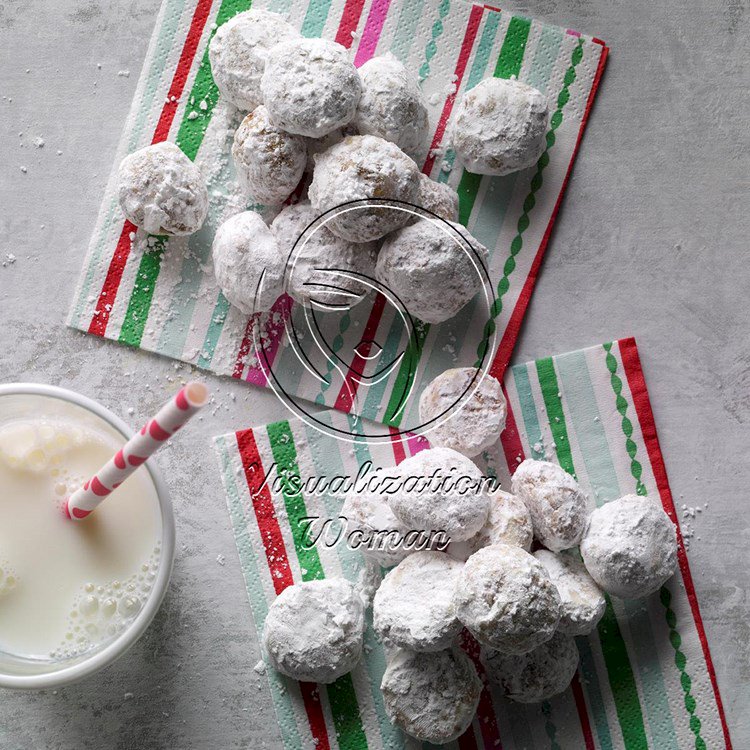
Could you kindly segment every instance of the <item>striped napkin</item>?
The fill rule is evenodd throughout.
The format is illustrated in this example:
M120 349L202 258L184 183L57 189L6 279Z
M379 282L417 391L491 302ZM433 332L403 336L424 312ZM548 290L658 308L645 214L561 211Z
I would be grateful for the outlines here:
M507 702L486 685L474 723L453 747L523 749L693 748L700 750L731 747L713 666L634 340L628 339L511 367L504 382L510 415L501 445L482 456L481 468L507 484L509 474L525 456L554 461L577 476L593 507L628 493L647 495L661 504L678 527L679 571L661 590L645 601L608 600L607 612L594 635L577 639L581 660L578 674L565 694L539 705L523 706ZM427 447L423 438L372 445L339 441L295 419L217 437L215 443L253 618L260 633L269 604L280 591L295 582L339 575L355 581L362 567L361 555L343 545L304 547L298 519L306 516L337 517L341 502L332 495L296 491L295 481L310 482L316 478L355 477L360 466L370 459L377 466L391 466ZM278 717L277 745L292 750L302 747L353 749L414 746L386 718L378 687L385 665L383 650L368 627L364 660L352 673L327 686L297 683L267 669L268 686ZM346 431L352 420L351 415L329 412L330 424ZM461 644L475 660L479 654L475 642L468 638ZM263 479L286 476L281 487Z
M490 275L496 298L492 305L471 303L453 320L439 326L420 325L411 340L397 312L380 296L364 302L345 315L326 314L320 333L331 349L326 354L312 345L306 353L313 369L324 375L323 381L311 374L288 344L284 322L290 317L297 331L306 325L302 311L284 295L260 321L273 371L291 398L307 400L405 428L416 423L416 399L398 414L399 395L414 385L414 392L447 367L473 364L484 351L493 355L484 365L500 378L509 360L605 63L608 50L601 40L482 5L455 0L255 0L253 6L283 13L305 36L330 38L348 47L357 66L376 54L392 53L420 76L430 111L431 144L418 159L425 172L459 189L461 222L491 251ZM207 57L207 45L217 26L250 6L251 0L165 0L162 5L69 316L70 327L187 362L213 372L266 386L268 374L257 360L251 340L253 322L230 306L216 285L209 253L214 232L224 218L249 206L240 192L228 150L240 116L218 96ZM506 177L482 178L462 170L443 141L456 99L485 77L517 77L547 94L551 112L546 151L534 167ZM209 184L210 208L205 227L190 238L147 237L124 219L117 203L115 171L124 154L165 138L174 141L199 165ZM381 361L408 349L408 354L388 376L366 388L351 376L354 371L380 367L369 355L373 340L383 349Z

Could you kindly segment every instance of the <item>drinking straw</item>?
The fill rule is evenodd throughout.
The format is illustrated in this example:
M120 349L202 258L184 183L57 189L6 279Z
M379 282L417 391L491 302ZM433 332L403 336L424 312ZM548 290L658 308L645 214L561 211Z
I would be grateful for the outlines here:
M209 392L205 384L194 380L186 385L168 402L90 479L64 502L64 515L73 520L83 520L114 490L133 473L200 409L207 403Z

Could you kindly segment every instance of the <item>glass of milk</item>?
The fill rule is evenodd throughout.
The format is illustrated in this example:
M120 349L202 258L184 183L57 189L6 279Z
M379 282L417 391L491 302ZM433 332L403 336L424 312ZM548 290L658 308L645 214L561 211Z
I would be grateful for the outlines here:
M139 638L154 617L168 586L174 556L175 530L170 498L153 460L149 460L83 522L73 522L62 514L63 500L91 476L133 435L125 423L96 402L62 388L32 384L0 385L0 688L48 688L67 684L93 673L119 657Z

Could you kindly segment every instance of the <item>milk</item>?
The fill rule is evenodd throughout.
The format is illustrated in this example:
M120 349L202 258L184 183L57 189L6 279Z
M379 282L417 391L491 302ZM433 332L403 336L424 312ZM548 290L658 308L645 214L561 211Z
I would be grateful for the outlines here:
M136 472L85 521L75 523L64 516L61 502L104 464L125 441L106 421L77 405L45 395L0 395L0 652L24 659L59 661L76 657L101 647L125 628L143 607L155 580L160 560L161 521L157 495L145 466Z

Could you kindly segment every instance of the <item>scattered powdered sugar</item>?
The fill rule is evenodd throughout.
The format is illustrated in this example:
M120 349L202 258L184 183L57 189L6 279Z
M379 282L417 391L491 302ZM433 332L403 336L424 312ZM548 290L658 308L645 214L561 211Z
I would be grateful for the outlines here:
M488 546L502 543L517 546L527 551L531 549L533 538L533 527L529 512L525 504L517 497L500 489L497 489L489 494L489 513L486 523L478 533L466 541L451 543L447 551L450 555L464 561L480 549Z
M269 310L281 292L284 259L279 251L276 241L259 214L251 211L246 211L227 219L218 229L213 240L212 253L215 275L218 284L228 301L246 314Z
M119 167L118 177L120 205L126 217L135 225L154 235L190 235L202 226L208 212L208 192L200 171L177 146L169 142L161 142L141 149L125 157Z
M261 105L245 118L235 133L232 154L238 175L250 196L257 202L265 204L281 204L297 186L303 174L307 159L307 144L303 138L285 132L271 123L267 108Z
M560 616L560 596L542 564L520 547L502 544L482 548L468 559L461 572L454 599L458 618L483 645L509 653L525 653L551 638L557 627Z
M512 477L512 491L524 501L530 512L534 527L535 536L544 546L553 551L559 551L577 546L584 533L588 516L587 500L576 480L559 466L550 462L527 459L518 466Z
M558 632L549 640L529 652L522 654L507 654L500 652L492 652L484 655L483 660L489 679L499 685L507 698L520 703L536 703L547 700L564 691L569 685L575 674L579 660L579 653L574 640L571 636Z
M489 497L483 484L481 471L471 460L459 453L448 448L438 447L424 450L405 460L398 467L398 475L404 480L398 490L389 496L388 503L397 517L411 529L430 531L443 531L451 540L459 541L470 538L483 526L487 518L489 507Z
M548 102L541 92L514 79L489 78L482 81L464 94L455 111L450 135L454 149L469 171L480 174L504 175L529 167L537 161L546 148L546 132L548 116Z
M606 503L592 512L586 534L581 544L581 552L586 568L596 582L607 592L625 598L643 598L658 590L661 586L675 571L677 564L677 546L675 529L670 519L661 507L649 498L636 495L629 495Z
M361 658L365 625L364 605L353 585L340 577L294 584L284 589L269 607L262 635L262 645L273 667L291 678L303 681L330 683L351 670Z
M261 80L261 92L273 122L288 132L313 138L319 138L349 123L353 118L361 95L362 85L356 69L349 59L346 49L337 43L317 38L284 41L273 47L267 58L265 71Z
M388 236L382 246L376 268L377 280L402 300L410 314L427 323L440 323L453 317L467 304L482 287L488 258L487 250L458 223L437 223L433 220L422 218Z
M209 55L212 76L222 96L240 110L247 112L252 111L262 103L260 84L269 50L280 42L299 38L299 32L277 14L260 9L253 9L239 14L219 26L209 45Z
M605 612L606 602L604 595L583 564L569 553L556 554L547 550L537 550L533 556L544 565L561 598L561 615L558 630L571 636L588 635L593 631Z
M414 203L419 191L419 170L415 162L392 143L376 136L349 136L317 156L309 196L313 208L320 214L348 202L367 199L386 199ZM353 242L361 242L379 239L408 222L413 214L388 206L361 206L338 214L327 224L334 233Z
M435 426L427 427L427 435L432 445L448 447L472 458L486 450L497 442L505 426L507 404L499 380L489 375L484 375L475 367L465 367L446 370L429 383L420 396L419 405L420 422L425 425L434 421Z
M443 744L455 740L469 727L478 707L482 684L469 657L455 647L447 650L430 653L416 653L406 650L397 650L389 660L381 684L385 709L391 721L405 732L418 740L435 744Z
M359 133L378 136L394 143L406 153L414 158L420 155L426 140L429 125L427 107L417 80L396 57L389 53L383 56L376 56L364 63L359 69L362 85L362 93L353 123Z
M456 616L453 596L459 572L464 565L442 552L430 551L419 551L409 556L387 574L375 596L373 606L373 626L380 639L399 647L421 652L438 651L449 647L462 628Z

